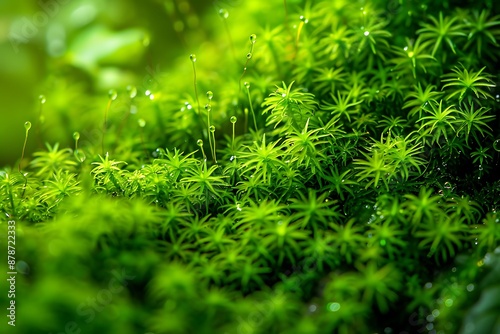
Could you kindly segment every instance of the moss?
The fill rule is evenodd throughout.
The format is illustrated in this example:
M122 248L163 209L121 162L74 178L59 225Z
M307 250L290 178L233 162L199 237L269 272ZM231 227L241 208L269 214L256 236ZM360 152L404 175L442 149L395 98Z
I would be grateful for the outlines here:
M495 332L495 322L486 315L484 295L494 287L492 260L500 238L498 230L500 134L498 95L499 18L489 1L464 2L454 7L446 2L327 1L249 3L222 13L223 24L205 29L218 32L206 49L186 57L153 85L116 87L106 99L98 94L86 96L94 107L91 114L76 117L74 108L68 109L68 137L76 140L75 148L53 143L21 161L17 170L6 166L0 173L0 210L8 217L2 224L5 234L16 224L18 329L21 333L60 332L70 327L97 333L296 333L393 333L423 331L435 333ZM253 31L226 30L232 14L250 17ZM59 117L49 113L51 96L46 94L44 117ZM30 314L42 307L49 323ZM235 52L221 52L230 44ZM56 85L49 77L46 88Z

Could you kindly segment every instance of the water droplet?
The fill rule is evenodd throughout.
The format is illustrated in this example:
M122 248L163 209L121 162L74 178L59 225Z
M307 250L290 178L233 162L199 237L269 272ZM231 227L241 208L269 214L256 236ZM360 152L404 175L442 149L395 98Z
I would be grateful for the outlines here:
M213 92L211 91L207 91L206 95L207 95L208 100L211 101L213 97Z
M46 99L44 95L39 95L39 100L40 104L44 104L46 103Z
M483 169L482 165L479 165L479 171L482 171Z
M247 59L251 59L252 57L252 53L249 53L246 55Z
M117 91L113 89L109 90L108 93L109 99L113 101L116 100L117 96Z
M427 289L428 289L432 288L432 284L433 286L432 282L428 282L423 286Z
M211 125L209 129L211 133L214 133L215 131L215 126Z
M190 57L190 59L193 63L196 62L197 59L195 54L191 54Z
M493 147L496 151L500 152L500 139L498 139L493 142Z
M201 147L203 146L203 140L199 139L197 141L197 145Z
M138 118L138 123L139 127L144 128L146 124L146 121L144 119L140 118L139 120Z
M233 124L237 122L237 118L235 116L231 116L230 118L230 122Z
M253 42L253 45L256 41L257 36L255 34L251 34L250 36L250 40L252 44Z
M411 50L408 54L408 57L412 58L414 56L414 52L412 51Z
M468 292L472 292L475 288L474 284L468 284L466 288Z
M444 184L444 188L449 189L453 188L452 187L450 182L445 182Z
M248 89L250 88L250 84L248 82L244 82L244 86Z
M332 312L337 312L340 308L340 304L335 302L336 303L328 303L327 305L327 309Z
M211 112L212 108L211 110L211 105L210 104L206 104L205 106L205 110L208 112Z
M133 86L129 85L128 87L127 85L127 91L129 92L129 96L132 100L133 99L135 98L137 94L137 90L135 86Z
M73 135L74 140L77 141L80 139L80 135L79 132L74 132Z
M225 9L221 8L219 11L219 16L224 19L227 19L229 15L229 12Z
M78 149L74 151L74 155L76 159L82 163L85 161L86 157L86 156L83 151L82 151Z
M365 31L364 34L364 36L369 36L370 32L369 31Z
M27 131L29 131L30 130L32 125L31 126L31 122L27 121L24 123L24 126L26 130Z
M317 310L317 306L313 304L311 304L310 306L309 304L308 310L311 314L312 313L316 311Z
M445 304L447 307L451 307L452 306L454 302L453 299L450 298L445 300Z
M305 23L303 24L307 24L309 22L307 18L305 16L302 15L298 18L303 22Z

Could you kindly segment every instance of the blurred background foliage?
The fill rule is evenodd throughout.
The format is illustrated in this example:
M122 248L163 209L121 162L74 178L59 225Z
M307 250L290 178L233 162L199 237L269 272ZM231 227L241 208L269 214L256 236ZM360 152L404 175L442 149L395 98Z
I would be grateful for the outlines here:
M0 5L0 93L1 109L0 136L1 148L0 165L11 165L19 158L24 134L23 123L28 120L43 130L43 138L31 136L27 148L29 152L42 147L44 142L61 142L62 146L70 145L72 133L92 123L98 128L103 120L96 121L95 117L104 113L109 88L124 91L128 84L137 87L138 93L143 95L146 90L158 90L161 82L163 93L170 91L164 87L175 87L175 93L181 92L184 87L191 93L193 83L184 77L193 75L188 55L195 52L203 61L204 81L209 83L214 81L209 79L224 74L225 69L232 66L220 62L220 55L237 50L243 61L247 51L248 36L257 25L258 16L248 11L275 12L280 15L260 16L261 24L273 25L273 20L283 22L283 14L281 2L246 2L242 0L224 0L208 1L194 0L100 1L58 0L25 1L1 0ZM232 42L216 43L222 39L215 35L228 31L228 27L230 31ZM218 11L223 8L232 12L227 21L227 27ZM46 103L41 107L40 94L46 97ZM244 4L245 12L235 10ZM124 112L119 108L114 108L111 112Z

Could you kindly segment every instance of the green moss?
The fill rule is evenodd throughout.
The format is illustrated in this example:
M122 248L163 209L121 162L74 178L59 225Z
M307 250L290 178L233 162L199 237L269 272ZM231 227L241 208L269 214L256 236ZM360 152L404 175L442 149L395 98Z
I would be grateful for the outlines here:
M18 333L60 332L74 322L83 332L104 333L398 333L403 332L458 333L498 331L498 318L488 318L487 293L498 295L494 265L500 237L497 211L500 204L498 68L500 19L489 1L465 2L453 6L447 2L319 1L244 3L222 13L223 24L204 27L213 40L191 60L188 54L153 85L129 81L106 98L104 94L71 94L71 99L88 99L92 109L88 116L64 98L58 102L69 107L64 117L50 112L51 98L64 93L59 87L44 102L44 116L62 124L69 119L68 138L76 141L75 151L54 143L24 159L17 170L7 167L0 171L0 209L7 217L1 225L6 236L10 220L17 222ZM229 29L233 13L236 18L248 17L253 30ZM57 86L57 79L47 78L46 89ZM45 323L34 310L43 308ZM218 12L204 14L211 21ZM248 57L248 35L252 46Z

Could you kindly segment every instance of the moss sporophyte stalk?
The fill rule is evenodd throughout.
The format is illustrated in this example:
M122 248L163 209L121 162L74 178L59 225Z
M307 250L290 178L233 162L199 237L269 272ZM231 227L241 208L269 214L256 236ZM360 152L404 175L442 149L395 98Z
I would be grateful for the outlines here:
M440 333L498 333L498 318L500 209L500 133L499 104L500 11L491 1L305 1L217 1L204 11L189 0L154 7L155 15L168 15L169 19L146 25L138 21L140 36L151 36L149 45L135 42L111 52L96 41L110 37L118 45L138 32L133 29L120 35L121 24L107 18L113 29L101 31L92 20L86 23L98 32L68 28L68 49L60 59L49 60L54 73L43 80L34 109L38 121L25 121L24 139L15 144L18 160L0 170L0 211L16 224L16 312L18 333L56 333L75 327L86 333ZM183 45L169 49L173 64L150 80L137 64L163 63L162 49L176 39ZM71 63L83 46L89 49L85 57L96 57L95 66ZM142 16L144 8L129 2L123 8ZM123 270L134 278L128 281L112 275ZM33 148L30 130L44 148ZM161 35L148 31L161 24ZM6 294L0 293L0 301L10 303ZM16 131L23 134L22 122Z

